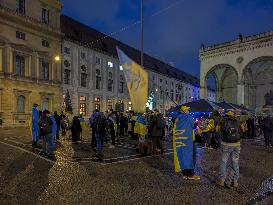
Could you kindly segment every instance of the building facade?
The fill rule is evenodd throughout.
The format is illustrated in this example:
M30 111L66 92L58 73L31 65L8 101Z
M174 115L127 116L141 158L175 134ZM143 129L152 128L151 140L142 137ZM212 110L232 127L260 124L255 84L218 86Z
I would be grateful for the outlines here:
M60 13L62 5L58 0L0 0L0 117L4 126L23 126L27 125L31 113L31 109L34 103L38 103L40 109L48 109L51 111L61 109L62 103L61 74L61 65L58 61L61 53L61 40L62 36L60 30Z
M71 97L73 110L73 114L81 114L88 117L96 108L105 111L111 108L115 109L117 104L122 104L123 111L133 110L134 105L132 105L130 99L125 79L123 72L120 68L119 62L116 51L116 45L123 50L138 64L140 60L140 54L137 50L99 32L69 17L61 15L61 26L64 37L62 43L63 97L68 90ZM155 97L155 105L161 112L182 103L188 102L199 99L199 81L198 79L183 72L146 54L144 57L144 66L147 70L149 75L149 93L153 92Z
M225 101L241 105L245 105L246 107L258 110L262 109L266 102L266 97L273 88L273 31L245 37L240 34L236 40L221 44L207 47L203 46L200 50L200 59L201 63L200 74L201 98L207 98L208 94L208 79L211 75L215 79L216 85L216 97L217 101Z

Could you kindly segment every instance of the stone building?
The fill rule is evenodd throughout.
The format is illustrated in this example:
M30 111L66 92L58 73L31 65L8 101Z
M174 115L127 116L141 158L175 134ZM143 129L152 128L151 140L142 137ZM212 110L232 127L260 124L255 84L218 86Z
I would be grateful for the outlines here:
M273 88L273 31L246 37L241 36L240 34L236 40L212 46L204 47L203 45L200 51L200 57L201 65L200 74L201 98L206 98L208 94L207 88L208 86L208 77L213 76L216 83L216 95L217 101L223 100L241 105L242 104L249 108L260 109L266 104L265 99L265 95L270 92Z
M40 109L48 109L52 111L61 109L62 101L61 76L61 63L56 61L60 58L61 50L60 13L62 5L58 0L0 0L0 117L3 121L3 126L18 126L27 124L33 104L38 103Z
M116 109L116 104L123 103L124 111L133 109L134 105L131 104L123 72L120 68L116 50L116 45L120 48L131 58L136 62L140 64L140 53L139 51L89 27L69 17L61 15L61 29L64 34L64 38L62 42L62 60L63 82L63 95L69 90L72 102L74 114L82 114L85 116L90 116L94 109L97 108L104 111L110 108ZM162 111L170 108L175 105L172 100L179 104L199 99L199 80L192 76L146 54L144 56L144 66L147 70L149 74L149 93L155 93L156 107Z

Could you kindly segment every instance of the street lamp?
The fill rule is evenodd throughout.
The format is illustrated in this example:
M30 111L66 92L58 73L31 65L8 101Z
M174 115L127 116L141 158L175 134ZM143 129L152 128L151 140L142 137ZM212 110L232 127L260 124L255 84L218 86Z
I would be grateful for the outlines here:
M55 61L58 62L60 61L60 56L58 55L57 54L54 58Z

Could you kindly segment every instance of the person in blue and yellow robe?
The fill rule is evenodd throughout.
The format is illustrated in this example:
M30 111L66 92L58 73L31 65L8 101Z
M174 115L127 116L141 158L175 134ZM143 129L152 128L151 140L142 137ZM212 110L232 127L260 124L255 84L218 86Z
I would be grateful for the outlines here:
M40 119L38 107L38 104L34 104L32 109L32 113L29 124L30 126L30 130L32 137L33 143L32 141L32 145L33 151L37 146L37 145L39 138L39 126L38 124Z
M195 145L194 140L195 142L194 131L194 121L192 117L189 113L189 107L185 106L182 106L181 109L182 112L177 116L174 127L173 140L174 156L174 160L175 172L183 172L183 178L186 179L196 180L200 180L200 176L198 176L194 174L195 161Z

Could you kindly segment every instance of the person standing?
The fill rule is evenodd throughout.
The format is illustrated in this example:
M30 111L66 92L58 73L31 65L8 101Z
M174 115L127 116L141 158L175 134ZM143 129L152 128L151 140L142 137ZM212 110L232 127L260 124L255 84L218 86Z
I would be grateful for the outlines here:
M105 139L104 139L106 135L106 129L107 125L105 115L104 117L103 113L98 113L94 119L93 120L92 124L93 126L93 130L95 134L96 140L97 149L97 153L96 158L97 156L100 161L104 160L103 159L103 148Z
M110 148L115 148L115 136L116 138L115 133L116 135L115 131L116 117L113 111L113 109L110 109L108 117L108 124L110 132L112 143L109 147Z
M96 109L95 110L89 119L89 125L91 129L91 146L94 152L95 151L96 151L97 144L96 143L95 128L93 122L95 118L99 115L99 111L100 110Z
M39 132L39 124L40 116L38 108L38 104L34 104L32 109L31 126L31 131L33 143L32 141L32 146L33 152L34 150L37 146L37 145L39 138L40 133Z
M239 186L238 182L239 176L239 166L240 144L240 123L238 119L236 119L234 112L230 111L229 111L223 119L221 123L222 140L221 147L222 152L220 162L219 178L217 182L216 183L221 187L225 186L225 182L227 175L227 167L229 159L230 157L231 159L231 168L234 173L232 177L232 184L235 188Z
M148 124L149 130L149 134L152 140L152 150L153 154L162 153L163 153L163 146L162 141L164 132L165 124L165 123L161 115L158 110L159 109L154 109L154 111L152 115L150 116Z
M49 144L51 151L52 155L56 147L55 148L55 144L57 133L57 128L58 130L57 125L57 123L55 119L55 113L54 115L50 115L50 119L52 122L52 134L51 143Z
M68 126L68 119L62 110L60 117L61 122L62 136L65 136L66 134L66 130Z
M46 155L50 155L54 154L52 152L52 129L53 123L50 118L49 116L50 112L48 110L44 110L42 114L41 120L39 122L40 131L40 135L43 141L43 154Z
M125 136L124 135L125 128L126 124L126 120L127 120L123 113L120 113L120 132L119 132L121 137Z
M82 129L79 118L77 117L79 116L74 116L73 119L71 128L72 136L72 143L77 143L77 142L80 138L80 137L82 130Z
M264 135L265 141L265 146L270 147L268 146L273 146L273 118L269 116L266 117L262 120L261 125Z
M54 111L54 117L56 124L57 128L56 133L56 141L60 142L59 141L59 138L60 140L59 135L61 124L61 119L57 112L58 111Z
M182 170L183 175L183 179L194 180L200 180L200 176L194 174L194 171L196 159L196 147L194 141L195 141L194 132L194 122L193 117L189 114L189 110L190 108L186 106L181 106L180 110L183 112L180 112L176 119L174 126L173 140L174 154L174 158L175 172L179 172Z

